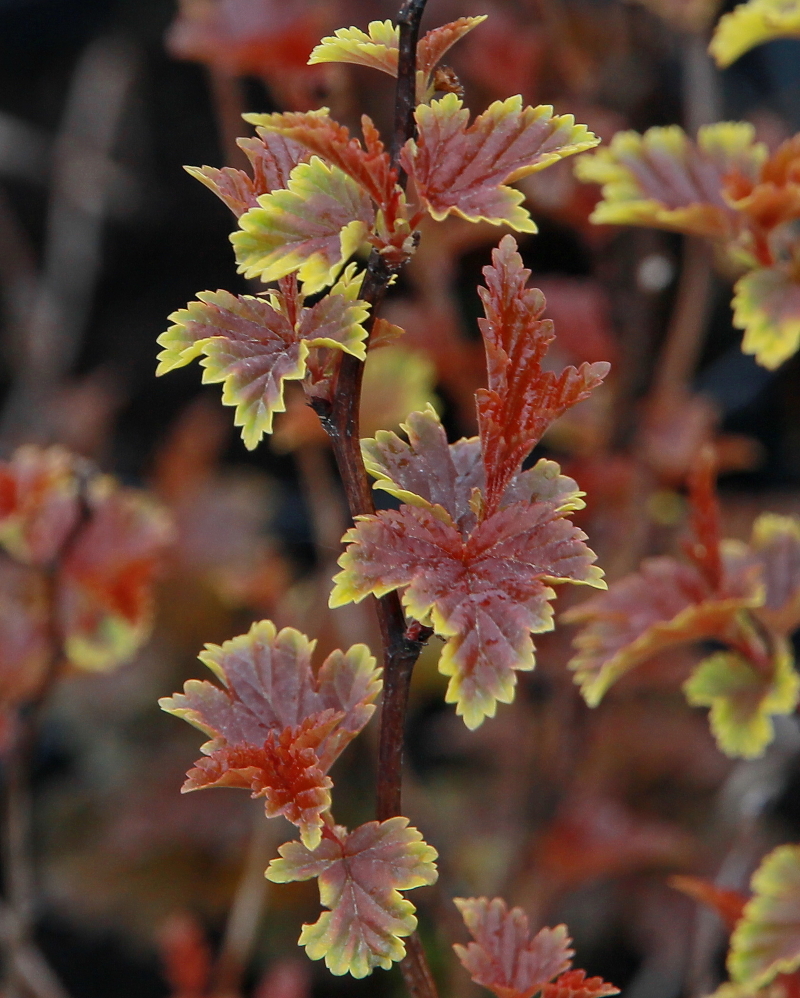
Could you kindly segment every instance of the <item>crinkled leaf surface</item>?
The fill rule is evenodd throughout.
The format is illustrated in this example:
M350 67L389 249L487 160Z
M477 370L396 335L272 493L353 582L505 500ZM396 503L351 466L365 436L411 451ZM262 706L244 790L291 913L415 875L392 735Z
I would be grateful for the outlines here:
M506 235L492 255L492 266L483 268L488 287L479 289L486 317L479 320L487 356L488 388L479 390L476 395L481 442L486 472L486 505L490 511L497 507L509 482L551 423L578 402L586 398L608 373L609 363L583 364L579 370L569 366L559 374L542 369L542 360L555 336L552 322L541 318L545 305L544 296L536 289L526 287L531 272L524 268L514 238Z
M328 656L315 677L310 663L315 643L293 628L278 630L270 620L254 623L249 632L217 646L208 644L200 658L225 685L190 679L183 692L159 701L163 709L187 720L213 738L201 749L210 759L199 761L186 782L186 791L215 784L250 788L255 796L264 796L267 815L282 813L301 828L305 841L316 845L322 825L320 815L330 804L330 781L325 775L344 748L364 727L374 711L374 701L381 689L380 672L365 645L353 645L346 654L338 650Z
M475 982L491 990L500 998L530 998L553 978L569 969L574 951L570 948L571 940L564 925L541 929L535 936L531 937L527 916L521 908L508 909L504 900L497 898L492 900L483 897L467 899L453 899L475 941L465 946L455 944L454 948L461 962Z
M373 227L375 214L370 197L358 183L336 166L328 166L315 155L309 163L301 163L292 170L286 190L277 190L258 199L258 206L249 209L239 220L240 230L231 236L240 270L248 278L256 277L266 283L296 271L306 294L311 295L332 284L348 258L357 250Z
M79 487L76 459L64 449L56 446L45 449L29 445L18 448L9 462L0 462L0 544L17 560L29 564L44 565L53 561L77 523L80 513Z
M299 941L311 959L323 959L334 975L349 973L358 979L370 974L375 967L388 968L406 954L402 940L416 929L415 908L398 892L436 882L437 872L434 863L437 853L403 817L395 817L383 822L370 822L349 833L341 826L329 829L319 846L312 850L297 842L289 842L279 848L281 859L273 860L265 873L269 880L280 883L318 878L321 904L330 910L322 914L316 923L304 926Z
M348 300L344 295L331 293L309 308L304 307L300 298L275 293L267 300L250 296L235 296L225 291L199 293L199 300L172 314L169 318L174 324L157 339L163 349L159 356L158 375L182 366L204 353L204 383L223 382L223 404L236 406L234 424L241 427L246 448L253 449L264 434L272 431L274 413L285 411L284 383L304 378L309 350L314 347L334 348L364 359L366 331L363 325L368 313L366 303Z
M770 677L759 674L747 660L734 652L720 651L701 662L682 688L691 706L709 706L711 729L721 750L731 757L753 758L761 756L774 737L773 716L792 714L800 698L800 678L795 670L791 652L786 642L781 642L774 655L774 671Z
M236 141L250 159L253 172L252 177L243 171L229 167L219 169L207 166L197 167L186 167L187 172L213 191L230 209L238 217L251 208L258 207L258 197L276 190L284 189L288 186L290 175L295 166L307 158L307 151L299 144L274 133L261 131L258 138L242 138Z
M471 729L477 727L485 716L494 716L497 703L513 700L517 670L528 670L534 667L534 650L530 634L552 629L552 610L548 601L555 595L547 582L573 581L600 587L605 585L582 532L566 520L553 502L518 501L490 516L466 534L459 530L443 507L403 505L400 509L361 518L343 539L349 545L339 561L342 570L335 578L329 605L334 606L403 588L403 601L410 615L447 640L438 665L441 672L451 677L446 696Z
M469 112L455 94L447 94L430 105L419 105L416 110L417 138L408 140L401 157L402 164L414 181L418 196L433 218L441 220L453 212L470 221L486 220L494 224L507 224L518 231L535 232L536 228L527 210L521 207L524 195L506 185L565 157L596 146L599 141L584 125L576 125L572 115L554 116L552 106L524 107L519 96L495 102L469 126Z
M374 487L385 491L409 504L431 508L441 506L460 528L472 528L478 520L470 503L475 489L485 490L485 474L479 438L464 439L448 445L444 429L434 409L429 406L422 412L412 412L401 426L407 441L390 431L379 432L374 439L362 439L362 451L368 472L377 479ZM561 513L583 508L582 494L573 479L561 474L556 462L541 458L533 468L518 474L509 482L500 502L501 507L517 502L538 500L552 502Z
M58 614L67 658L80 669L108 670L130 659L149 636L153 615L153 582L173 533L172 523L164 510L144 494L117 486L111 478L101 475L90 484L87 499L90 515L61 563L57 581Z
M581 181L603 185L603 199L590 218L596 223L650 226L720 239L736 236L740 222L737 213L724 196L725 182L736 176L755 184L767 156L767 148L756 140L753 126L743 122L721 122L700 128L696 144L678 126L652 127L642 135L632 131L618 132L607 147L579 160L574 171Z
M742 352L754 355L759 364L769 369L776 369L800 348L800 284L792 269L777 265L756 268L743 276L736 283L732 302L734 326L744 330Z
M800 968L800 845L785 845L774 849L762 862L752 879L753 896L745 907L743 916L732 934L727 964L732 981L755 990L769 983L780 973L788 974Z
M733 11L724 15L717 24L709 49L720 69L727 67L752 48L769 40L781 37L800 37L800 2L796 0L750 0L750 2L738 5Z
M545 985L542 991L542 998L601 998L619 993L619 989L608 983L599 977L587 978L583 970L571 970L562 974L554 981Z

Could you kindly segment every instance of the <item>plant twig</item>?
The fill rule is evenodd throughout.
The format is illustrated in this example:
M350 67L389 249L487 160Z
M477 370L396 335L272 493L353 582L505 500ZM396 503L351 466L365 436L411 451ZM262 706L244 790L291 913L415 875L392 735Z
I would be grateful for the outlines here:
M384 655L384 687L379 744L376 811L379 821L401 814L402 763L405 717L412 671L421 650L431 631L417 624L408 627L397 592L378 599L378 613ZM330 437L352 517L375 512L372 493L361 455L359 417L363 362L345 354L340 364L333 403L318 402L315 407ZM406 0L397 18L400 33L398 72L395 106L395 127L392 145L392 162L396 167L403 144L413 136L416 86L416 51L420 22L427 0ZM419 938L414 934L406 943L407 955L400 964L406 985L413 998L436 998L436 988ZM368 331L370 334L393 273L378 251L372 251L359 297L371 305Z

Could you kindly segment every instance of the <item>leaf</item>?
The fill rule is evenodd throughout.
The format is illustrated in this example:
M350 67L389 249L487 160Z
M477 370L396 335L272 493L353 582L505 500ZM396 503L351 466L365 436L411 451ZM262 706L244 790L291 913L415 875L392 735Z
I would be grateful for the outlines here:
M566 926L560 925L553 929L544 928L531 938L527 916L520 907L509 909L501 898L490 900L483 897L469 899L455 898L454 901L475 941L465 946L454 944L456 954L475 982L491 990L500 998L529 998L542 989L546 983L569 968L574 955Z
M753 876L751 883L753 896L745 907L743 916L732 935L727 965L732 980L755 990L769 983L779 974L791 973L800 967L800 845L784 845L777 848L767 855Z
M732 580L727 593L713 593L697 567L682 564L669 557L644 559L638 571L612 584L608 592L586 601L563 615L564 622L584 624L583 629L573 641L578 652L569 663L586 702L592 707L598 704L611 685L633 668L662 650L677 644L712 639L721 640L735 628L737 615L743 609L758 605L763 597L749 579Z
M280 294L273 294L270 301L250 296L236 296L220 291L199 293L198 300L171 315L172 326L157 339L163 349L159 356L158 375L182 366L205 353L203 383L223 382L223 404L236 406L234 424L242 427L242 436L247 449L254 449L264 433L272 432L274 413L285 411L284 386L286 381L302 379L306 372L306 361L311 347L332 347L364 360L366 331L363 325L368 307L364 302L347 300L343 295L329 294L309 308Z
M152 585L173 534L172 522L164 510L143 493L119 487L109 476L99 476L90 483L87 500L90 516L62 561L57 580L58 615L66 657L78 668L103 672L131 659L149 636L153 617Z
M449 93L429 105L419 105L416 110L417 138L408 141L401 154L401 163L414 182L418 196L432 217L439 221L454 213L470 221L486 221L496 224L507 224L518 231L535 232L536 228L527 210L520 206L525 196L505 185L567 157L598 145L599 140L582 125L575 125L573 115L553 116L552 106L522 107L522 99L518 96L495 102L468 127L469 113L455 94Z
M474 489L485 490L485 476L479 438L464 439L448 445L444 430L433 407L429 406L422 412L412 412L401 427L408 438L408 443L390 431L379 432L374 439L361 440L366 470L377 479L374 488L383 490L409 504L430 508L441 506L461 528L471 528L477 523L476 516L470 504ZM582 495L573 479L561 475L557 463L543 458L532 468L519 474L508 484L501 501L501 508L514 502L542 500L553 502L560 513L583 508Z
M257 206L246 212L239 220L241 230L231 236L239 269L248 279L255 277L266 283L296 271L307 295L312 295L333 283L342 267L364 241L376 219L369 195L339 167L329 167L315 155L309 163L301 163L293 169L288 182L288 189L261 196Z
M439 671L451 677L445 700L457 704L457 712L471 729L481 724L485 716L494 716L497 702L512 702L517 670L533 669L534 651L530 634L552 629L552 611L548 602L556 594L546 583L570 581L601 587L605 585L593 553L584 545L585 534L562 517L553 502L517 502L487 517L467 534L459 530L443 507L411 506L362 517L343 539L348 546L338 562L342 570L335 578L329 604L333 607L361 600L371 593L378 596L403 587L403 602L410 615L447 640L439 662Z
M725 198L725 182L734 177L755 183L768 154L765 144L756 141L752 124L741 122L721 122L699 128L696 145L678 126L652 127L642 135L632 131L618 132L607 147L579 160L574 171L580 181L602 185L603 200L597 205L591 217L593 223L648 226L718 239L730 239L736 235L741 223L736 211Z
M51 608L48 588L43 573L31 567L19 564L4 556L0 556L0 703L6 708L36 695L47 673L54 651L51 645Z
M734 927L741 917L743 910L748 898L738 891L719 887L713 882L700 877L683 875L672 875L667 882L674 888L713 909L719 916L729 931L733 931Z
M68 451L56 446L45 449L28 445L17 448L9 462L0 462L0 543L13 558L28 564L45 565L56 559L63 545L76 526L80 515L79 481L76 473L80 464Z
M733 652L720 651L701 662L682 687L690 705L710 707L710 724L719 748L731 757L754 758L761 756L774 738L773 715L785 715L793 713L800 699L800 679L795 670L791 652L786 642L781 641L774 654L774 672L771 677L759 674L745 658Z
M245 120L267 132L275 132L298 143L344 173L358 184L384 212L391 213L391 205L397 205L400 190L397 186L397 171L393 168L376 129L367 115L362 116L362 126L365 142L364 148L357 138L351 138L348 129L331 118L327 107L316 111L244 115Z
M214 192L230 209L238 217L251 208L258 207L258 196L287 188L292 170L308 156L302 146L277 134L260 130L258 138L241 138L236 141L249 158L253 169L252 178L243 171L229 167L218 169L209 166L195 167L185 167L187 172Z
M584 970L572 970L564 973L551 983L546 984L542 990L542 998L602 998L619 993L619 989L608 983L599 977L586 978Z
M497 507L509 482L551 423L568 409L587 397L608 373L609 365L605 362L565 368L559 375L542 369L542 360L555 336L552 322L540 319L546 304L540 291L526 287L531 272L524 268L514 238L506 235L492 255L493 266L483 268L488 287L479 289L486 317L478 320L487 353L488 388L476 392L479 428L486 472L485 504L490 512Z
M738 280L734 286L733 309L733 324L744 331L742 352L754 355L758 363L773 371L796 352L800 346L800 286L793 273L780 265L769 267L760 267L750 271Z
M363 66L381 71L393 77L397 76L399 44L399 28L389 20L369 22L367 33L355 27L337 29L332 36L327 36L316 46L309 59L309 64L336 62ZM454 44L487 18L485 14L475 17L463 17L428 32L418 43L417 56L417 103L426 99L430 76L436 65Z
M718 22L708 49L720 68L726 68L751 48L770 40L781 37L800 37L800 2L796 0L750 0L750 2L738 5L732 12L723 15Z
M353 645L347 652L333 651L326 659L315 678L310 664L315 643L298 631L288 627L278 631L269 619L253 624L249 632L219 646L208 644L200 658L224 684L222 688L206 681L189 680L182 692L159 701L161 708L183 718L213 738L201 750L211 758L198 761L184 788L190 790L215 784L250 788L255 796L264 796L267 816L281 813L300 826L305 842L318 844L322 822L319 815L330 806L328 770L349 742L363 729L374 711L374 701L381 689L380 674L366 645Z
M323 771L316 751L324 740L342 719L343 714L329 710L309 716L298 726L284 728L282 732L269 731L262 746L246 745L228 745L208 750L208 758L199 759L195 768L189 771L182 792L216 786L226 786L251 789L253 798L264 797L266 817L282 816L299 827L302 842L311 850L320 843L323 824L322 814L330 808L332 781Z
M781 516L773 513L764 513L759 516L753 526L749 547L753 557L762 567L762 579L765 585L765 597L763 605L757 609L756 614L772 631L788 637L800 624L800 520L796 517Z
M434 862L438 855L404 817L394 817L384 822L369 822L349 833L341 825L328 830L319 846L312 851L296 841L287 843L279 848L280 858L271 862L265 874L271 882L282 883L318 878L321 904L327 909L313 925L304 925L299 942L313 961L324 957L327 968L335 975L349 973L356 978L366 977L376 967L388 968L406 955L402 940L417 928L413 905L398 892L434 883L438 877Z

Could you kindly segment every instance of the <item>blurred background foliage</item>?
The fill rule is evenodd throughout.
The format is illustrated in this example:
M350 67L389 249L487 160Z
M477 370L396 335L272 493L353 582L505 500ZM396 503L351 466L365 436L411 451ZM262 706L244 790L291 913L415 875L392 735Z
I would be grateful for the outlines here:
M201 671L194 657L204 642L225 640L265 615L318 636L322 653L375 633L369 608L327 611L327 594L346 514L326 443L310 410L293 398L271 441L248 454L218 400L191 368L155 381L155 341L170 314L202 289L248 290L233 266L227 209L181 169L183 164L238 165L239 112L328 107L353 128L364 110L387 127L392 82L349 66L302 67L313 42L338 26L394 16L393 4L375 0L186 0L177 11L173 0L0 0L0 296L2 323L0 436L5 457L20 442L62 443L130 483L150 488L172 512L178 534L159 590L156 634L136 661L109 675L63 678L46 710L33 770L38 942L74 998L255 993L261 998L393 994L401 987L395 971L355 983L307 963L295 944L301 922L317 917L314 885L267 887L260 874L289 830L266 827L259 803L229 792L180 796L181 775L197 755L197 734L157 711L155 701ZM576 939L579 965L623 987L626 998L666 998L707 993L719 978L724 930L666 882L671 873L695 873L740 890L766 847L800 836L800 739L792 718L764 760L734 764L716 749L703 712L689 710L678 688L698 654L666 653L621 682L594 712L586 709L564 667L570 653L570 628L538 640L538 669L521 677L518 700L471 734L444 703L433 652L418 663L408 728L407 813L441 855L439 886L419 891L422 933L448 998L465 998L474 988L451 959L448 942L463 936L451 895L498 894L526 908L536 925L566 921ZM800 360L769 373L741 354L730 314L730 288L695 243L667 233L590 226L597 190L574 181L568 161L522 182L540 234L524 238L522 253L557 325L554 364L612 359L611 384L558 424L539 451L555 456L589 494L581 522L610 579L632 571L644 555L675 551L685 518L684 479L701 446L713 440L721 462L725 534L745 538L758 511L800 512ZM619 129L746 118L771 148L800 128L800 41L777 41L757 48L718 75L703 51L710 26L721 9L708 0L484 0L430 0L425 28L469 13L491 15L451 56L473 112L510 93L575 114L606 141ZM472 394L484 377L475 287L500 232L454 220L424 229L420 250L393 290L384 314L408 331L401 343L370 358L363 414L365 432L397 425L407 412L434 398L452 438L476 432ZM371 819L375 748L372 728L336 765L336 815L349 825ZM230 957L214 983L206 981L207 946ZM561 611L583 595L564 593Z

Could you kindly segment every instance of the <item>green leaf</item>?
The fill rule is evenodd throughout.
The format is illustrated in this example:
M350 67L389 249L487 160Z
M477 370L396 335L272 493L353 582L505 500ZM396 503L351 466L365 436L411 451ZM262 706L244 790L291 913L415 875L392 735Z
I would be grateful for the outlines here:
M757 673L747 660L734 652L720 651L701 662L682 688L690 705L709 707L711 728L721 750L731 757L753 758L761 756L774 737L772 716L791 714L796 708L800 694L800 678L795 670L788 643L781 641L774 657L774 674L767 678Z
M338 167L326 164L315 155L309 163L301 163L292 170L286 190L278 190L258 198L258 207L252 208L239 218L240 231L231 236L239 269L247 277L269 282L296 271L306 294L311 295L332 284L344 264L362 244L373 227L375 214L370 198L363 188Z
M733 322L736 327L745 330L741 348L744 353L754 355L758 363L769 369L775 369L797 352L800 342L800 285L789 270L780 266L756 268L738 280L735 286L732 304L734 311Z

